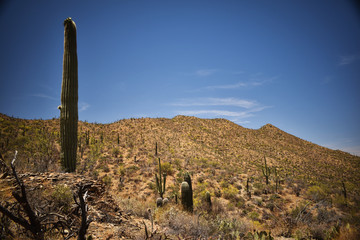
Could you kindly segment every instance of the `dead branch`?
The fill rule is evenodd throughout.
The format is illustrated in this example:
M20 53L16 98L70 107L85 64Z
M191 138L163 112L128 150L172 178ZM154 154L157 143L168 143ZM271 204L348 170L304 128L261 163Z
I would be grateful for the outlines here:
M15 163L18 151L15 151L15 156L11 163L11 168L17 184L20 188L20 193L13 191L12 194L21 206L25 212L29 220L29 222L21 216L17 216L13 213L8 210L4 207L0 205L0 211L7 216L12 220L17 223L24 227L24 228L32 233L35 239L39 239L40 240L44 239L44 234L41 226L40 221L32 209L28 201L26 193L24 184L22 182L19 178L16 171L14 163Z
M87 196L88 191L84 192L86 186L81 185L80 184L79 189L77 194L79 199L79 204L81 211L81 225L78 234L78 240L85 240L85 235L91 221L87 216L88 208L87 204L85 202L88 195Z

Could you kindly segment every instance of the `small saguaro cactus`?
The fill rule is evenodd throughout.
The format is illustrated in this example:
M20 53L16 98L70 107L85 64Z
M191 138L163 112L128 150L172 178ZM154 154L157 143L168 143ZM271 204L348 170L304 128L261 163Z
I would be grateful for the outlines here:
M208 208L210 211L212 206L211 195L209 191L206 191L205 195L205 199L204 199L207 206L205 207L209 207Z
M64 22L64 45L63 68L62 88L61 93L60 120L60 136L61 150L60 157L62 166L66 172L74 172L76 168L77 146L78 122L78 69L77 54L76 31L76 27L75 23L71 18L67 18Z
M159 156L158 155L158 145L156 141L155 152L155 157Z
M192 183L190 175L187 171L184 176L184 181L181 186L181 200L182 204L186 210L191 211L192 213L193 209L193 198ZM183 183L186 182L189 187L189 189L184 189L184 197L183 194ZM186 188L185 185L184 187ZM185 200L185 204L184 202Z
M192 194L192 190L189 185L188 182L184 181L181 185L181 203L184 209L191 212L193 211L193 203Z
M246 191L249 198L250 200L251 198L251 193L249 184L250 180L251 179L247 178L246 187Z
M262 167L262 172L265 177L266 181L266 185L270 184L269 183L269 177L271 173L271 171L269 167L267 166L266 157L264 157L264 167Z
M188 183L191 191L191 201L193 201L193 196L192 187L192 183L190 175L187 171L184 176L184 181Z
M162 175L162 170L161 165L160 158L158 158L159 162L159 176L156 174L155 173L156 186L158 193L159 193L161 198L163 198L163 194L165 193L166 181L166 173L163 173Z

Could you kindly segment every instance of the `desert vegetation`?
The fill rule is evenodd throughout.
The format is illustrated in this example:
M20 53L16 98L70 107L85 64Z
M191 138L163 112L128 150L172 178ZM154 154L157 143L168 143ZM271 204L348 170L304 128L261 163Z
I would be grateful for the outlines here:
M38 204L45 201L54 208L46 210L64 216L73 216L78 221L68 228L45 228L44 235L51 239L63 239L73 232L73 238L77 237L77 230L81 225L81 211L74 211L77 205L72 196L78 192L80 183L91 182L98 189L88 193L89 215L91 220L86 235L95 239L118 239L122 237L132 239L186 238L193 239L259 239L260 235L266 239L278 238L313 239L356 239L358 235L360 202L359 191L359 158L344 152L331 150L297 138L271 125L267 125L257 130L247 129L223 119L200 119L192 117L178 116L172 119L127 119L108 124L78 122L78 145L76 171L70 175L63 172L60 159L60 136L59 119L45 120L24 120L0 115L2 165L9 166L16 149L18 154L15 164L19 176L32 196L30 202L34 209L41 209ZM11 170L1 182L1 205L14 210L18 204L11 194L16 185L11 180ZM2 236L33 237L27 230L15 231L21 227L3 214L1 218ZM191 196L184 194L191 186ZM161 204L156 205L160 197ZM30 191L33 187L38 191ZM6 172L3 166L2 173Z

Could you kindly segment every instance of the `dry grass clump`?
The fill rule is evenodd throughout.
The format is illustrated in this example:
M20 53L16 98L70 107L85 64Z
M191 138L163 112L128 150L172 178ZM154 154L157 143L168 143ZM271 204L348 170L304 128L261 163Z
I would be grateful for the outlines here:
M195 238L202 237L209 237L211 234L212 227L210 223L205 218L200 215L191 214L187 212L183 211L176 206L169 206L165 207L156 209L155 213L155 217L157 224L161 225L165 233L168 234L180 236L190 236Z

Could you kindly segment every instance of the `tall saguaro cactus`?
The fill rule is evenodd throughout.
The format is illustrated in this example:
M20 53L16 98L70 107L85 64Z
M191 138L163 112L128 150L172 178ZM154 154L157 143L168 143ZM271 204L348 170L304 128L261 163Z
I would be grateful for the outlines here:
M162 170L161 165L160 158L158 159L159 163L159 178L157 174L155 174L155 177L157 190L160 195L161 199L163 199L163 196L165 192L166 182L166 173L163 173L162 175Z
M64 45L63 68L63 74L61 95L60 118L60 128L61 148L61 152L60 156L62 165L66 172L74 172L76 168L77 144L78 114L78 69L77 54L76 31L76 27L75 23L71 18L67 18L64 22Z

